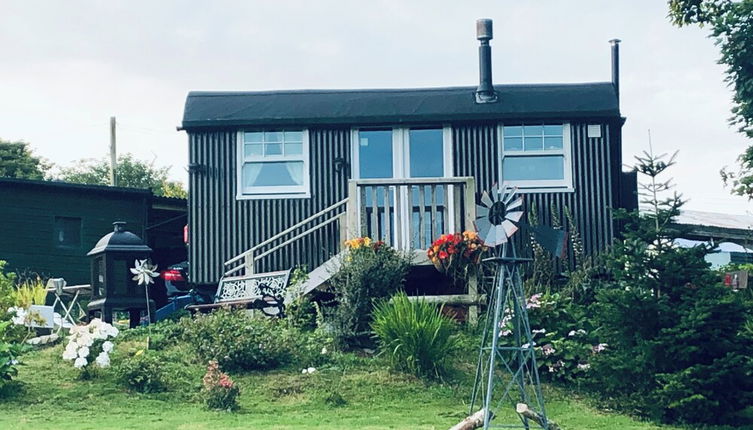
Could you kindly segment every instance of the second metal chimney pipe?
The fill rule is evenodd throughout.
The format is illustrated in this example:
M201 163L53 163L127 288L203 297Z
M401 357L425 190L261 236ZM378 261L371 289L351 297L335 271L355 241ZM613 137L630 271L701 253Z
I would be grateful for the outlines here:
M475 94L477 103L493 103L497 101L497 96L492 83L491 47L489 42L493 37L492 19L480 19L476 21L477 34L477 38L480 42L479 51L479 75L480 79L478 88Z

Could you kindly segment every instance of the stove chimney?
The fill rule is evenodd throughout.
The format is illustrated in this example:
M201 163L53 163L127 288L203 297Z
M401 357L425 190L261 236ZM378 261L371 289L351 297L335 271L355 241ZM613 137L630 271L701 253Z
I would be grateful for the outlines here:
M491 47L489 43L493 36L492 19L478 19L476 23L477 38L480 42L479 51L479 74L480 78L479 85L475 93L476 103L493 103L498 101L497 95L493 87L492 80Z
M611 44L611 62L612 84L615 90L617 99L619 105L620 94L619 75L619 45L621 41L620 39L613 39L608 42Z

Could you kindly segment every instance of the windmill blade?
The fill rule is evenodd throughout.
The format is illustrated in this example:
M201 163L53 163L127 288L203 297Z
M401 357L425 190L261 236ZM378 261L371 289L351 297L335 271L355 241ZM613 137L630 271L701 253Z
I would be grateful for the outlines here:
M506 233L504 226L500 224L500 225L495 226L496 236L497 236L498 244L504 244L508 242L508 236Z
M514 233L518 231L519 228L509 220L504 220L500 226L498 227L502 227L507 236L507 237L511 237Z
M508 212L505 216L506 219L511 221L514 222L519 222L522 217L523 213L523 211L517 211L513 212Z
M483 237L487 235L489 230L491 229L492 225L488 218L480 218L474 221L474 223L477 231L482 239L483 241Z
M481 202L490 209L494 202L487 191L484 191L481 198Z
M504 202L506 206L513 198L517 196L517 188L511 188L507 187L505 191L506 196L503 202Z
M496 202L499 198L500 192L499 184L498 183L494 183L491 189L492 197Z
M490 209L488 207L481 205L476 205L476 218L478 218L487 217L489 213Z
M567 252L567 234L564 230L556 229L543 225L539 225L535 226L529 226L532 232L535 240L538 243L556 257L563 258Z
M517 196L517 199L515 199L510 203L506 205L507 210L510 211L522 206L523 202L523 198L521 196Z

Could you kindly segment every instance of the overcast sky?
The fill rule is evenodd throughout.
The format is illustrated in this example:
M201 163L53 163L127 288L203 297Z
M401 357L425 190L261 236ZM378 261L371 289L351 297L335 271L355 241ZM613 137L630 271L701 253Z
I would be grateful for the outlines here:
M274 89L416 87L474 85L478 82L475 19L485 17L494 19L493 62L495 83L585 82L610 80L609 38L621 38L621 77L622 113L626 118L623 149L625 162L648 147L647 130L651 130L655 152L680 151L674 174L679 191L689 198L688 209L744 214L753 208L744 198L730 196L721 184L718 169L733 164L748 142L728 126L731 93L723 81L723 67L717 65L718 51L704 29L671 27L664 0L632 0L360 1L68 1L0 0L0 138L30 142L36 153L62 166L81 158L101 157L108 153L110 115L118 118L118 150L171 167L172 177L186 182L187 140L185 133L177 132L186 95L189 90L265 90Z

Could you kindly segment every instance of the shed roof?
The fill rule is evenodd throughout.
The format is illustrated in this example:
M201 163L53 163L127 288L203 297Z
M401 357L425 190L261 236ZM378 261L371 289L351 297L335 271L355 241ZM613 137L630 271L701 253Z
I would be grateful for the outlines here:
M527 84L494 86L500 98L497 103L479 104L475 102L475 87L420 88L406 89L327 90L264 91L256 92L190 92L186 101L182 125L184 129L204 127L297 125L338 125L351 124L368 125L449 121L475 121L508 119L525 120L604 118L619 116L618 98L612 84L608 82L577 84Z

